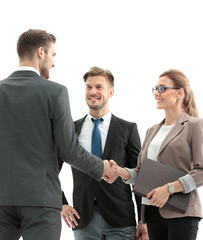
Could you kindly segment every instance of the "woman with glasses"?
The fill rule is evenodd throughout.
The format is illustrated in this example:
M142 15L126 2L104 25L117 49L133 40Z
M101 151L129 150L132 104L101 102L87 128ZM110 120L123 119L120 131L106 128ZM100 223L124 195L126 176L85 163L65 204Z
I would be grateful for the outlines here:
M127 183L131 184L135 183L136 178L144 158L146 157L170 166L177 169L185 171L185 175L175 181L152 190L142 201L143 205L142 210L144 214L144 220L147 224L147 227L150 240L195 240L197 235L199 221L202 217L202 210L197 188L203 185L203 119L199 119L193 92L190 87L187 77L180 71L172 69L167 71L160 75L157 85L152 89L157 105L157 109L163 109L165 112L165 119L160 123L148 129L138 160L138 164L136 169L126 169L118 167L119 174ZM191 192L191 197L187 208L185 214L169 209L164 206L170 195L182 192L186 194Z

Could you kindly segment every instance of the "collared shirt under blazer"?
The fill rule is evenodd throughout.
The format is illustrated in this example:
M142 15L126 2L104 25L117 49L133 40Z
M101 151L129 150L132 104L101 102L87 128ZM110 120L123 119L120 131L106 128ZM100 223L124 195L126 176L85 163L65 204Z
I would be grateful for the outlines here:
M175 125L163 142L161 146L158 154L157 161L165 164L180 170L184 171L192 176L196 184L197 188L203 185L203 119L192 117L187 114L183 112ZM203 218L202 210L198 189L196 189L192 192L190 201L187 209L184 215L183 214L167 208L166 207L160 208L160 214L165 218L174 218L190 216L193 217L198 217ZM146 136L138 159L138 164L135 170L138 172L145 156L147 156L148 146L163 124L164 120L159 124L157 124L147 130Z

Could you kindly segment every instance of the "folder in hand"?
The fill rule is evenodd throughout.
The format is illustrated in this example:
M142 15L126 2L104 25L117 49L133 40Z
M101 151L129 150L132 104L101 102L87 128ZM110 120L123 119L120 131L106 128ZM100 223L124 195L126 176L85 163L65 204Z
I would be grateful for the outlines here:
M187 175L185 174L188 174L183 171L173 168L169 166L153 160L146 158L145 158L142 164L137 177L132 191L139 195L145 197L149 192L155 188L160 187L166 184L177 180L181 177ZM165 206L181 213L183 213L186 211L189 201L191 193L183 194L185 193L174 193L174 194L170 196Z

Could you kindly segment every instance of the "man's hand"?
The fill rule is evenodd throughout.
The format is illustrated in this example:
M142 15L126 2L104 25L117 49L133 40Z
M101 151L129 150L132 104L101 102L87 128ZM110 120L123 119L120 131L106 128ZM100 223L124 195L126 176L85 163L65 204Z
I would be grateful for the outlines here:
M77 222L76 218L79 219L80 219L80 216L76 210L72 207L68 205L63 205L61 213L61 216L66 224L67 224L67 225L70 229L72 225L72 228L76 228L78 226L78 222Z
M116 162L112 160L108 161L109 160L104 160L104 166L103 179L109 183L113 183L117 178L119 176L118 172L118 168Z
M136 234L136 240L149 240L148 232L147 229L147 225L142 223L139 223L137 227Z

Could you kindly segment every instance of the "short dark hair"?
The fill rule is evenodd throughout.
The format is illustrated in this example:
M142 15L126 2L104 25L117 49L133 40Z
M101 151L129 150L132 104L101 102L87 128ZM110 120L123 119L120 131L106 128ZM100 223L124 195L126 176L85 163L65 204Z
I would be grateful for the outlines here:
M34 55L35 50L40 47L43 47L45 51L48 51L50 44L53 43L55 44L56 40L56 37L52 34L50 34L43 30L35 29L31 29L21 34L18 39L17 46L17 52L20 59L22 59L25 57L31 59Z
M85 74L83 77L83 78L86 83L87 78L91 76L103 76L107 78L112 86L114 86L114 77L111 71L107 70L105 70L101 68L94 66L96 67L93 67L86 73Z

